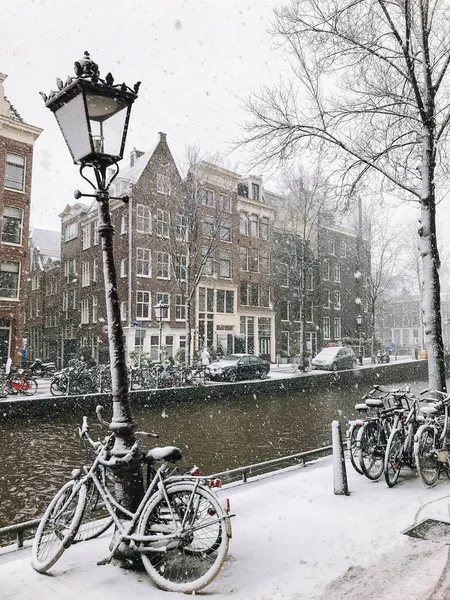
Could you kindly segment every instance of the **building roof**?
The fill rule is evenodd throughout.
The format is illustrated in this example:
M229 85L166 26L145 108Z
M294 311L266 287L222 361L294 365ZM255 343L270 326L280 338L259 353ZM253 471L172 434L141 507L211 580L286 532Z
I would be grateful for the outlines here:
M59 260L61 255L61 234L59 231L55 231L42 229L32 229L30 236L30 246L40 251L39 252L42 258L51 258Z

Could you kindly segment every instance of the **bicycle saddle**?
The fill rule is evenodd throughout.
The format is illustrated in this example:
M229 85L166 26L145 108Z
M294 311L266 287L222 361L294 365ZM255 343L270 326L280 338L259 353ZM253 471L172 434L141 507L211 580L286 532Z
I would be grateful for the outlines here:
M381 408L385 405L384 404L383 400L371 398L367 398L365 401L365 403L368 407L375 408Z
M369 407L368 406L367 404L363 403L359 403L355 405L355 410L360 411L367 411Z
M157 447L149 450L145 456L145 461L149 462L162 461L175 462L182 459L182 454L180 449L176 447L170 446L164 447Z

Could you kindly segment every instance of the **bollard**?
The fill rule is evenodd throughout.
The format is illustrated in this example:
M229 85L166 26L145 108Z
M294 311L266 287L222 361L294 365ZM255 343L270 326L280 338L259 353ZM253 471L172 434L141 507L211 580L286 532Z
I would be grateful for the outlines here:
M333 472L334 494L337 495L349 495L344 452L341 433L341 427L339 421L336 420L332 422L332 436L333 458Z

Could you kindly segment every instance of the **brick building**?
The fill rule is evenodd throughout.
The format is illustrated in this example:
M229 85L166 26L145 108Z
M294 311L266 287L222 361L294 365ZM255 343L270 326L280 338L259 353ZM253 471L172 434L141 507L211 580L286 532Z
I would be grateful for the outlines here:
M9 356L15 364L20 364L22 357L21 352L24 345L25 305L25 291L28 267L27 260L27 249L29 225L33 153L33 145L42 130L26 123L4 95L4 82L7 76L0 73L0 200L1 222L0 257L0 361L5 362Z

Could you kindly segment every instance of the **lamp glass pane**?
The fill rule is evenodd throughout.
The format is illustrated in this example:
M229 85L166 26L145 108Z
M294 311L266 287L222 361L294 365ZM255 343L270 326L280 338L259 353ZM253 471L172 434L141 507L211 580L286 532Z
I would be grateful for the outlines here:
M67 145L76 164L81 159L91 153L89 134L82 93L68 101L55 111L55 116Z
M113 156L120 156L126 121L128 104L120 100L97 94L86 93L86 100L91 129L93 140L94 151L99 154L103 154Z

